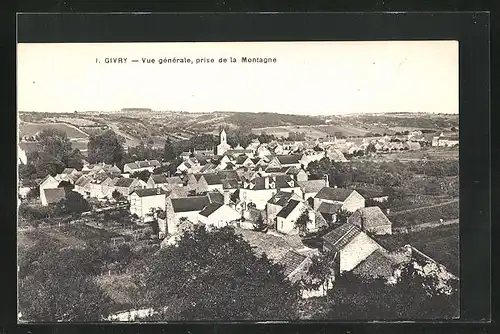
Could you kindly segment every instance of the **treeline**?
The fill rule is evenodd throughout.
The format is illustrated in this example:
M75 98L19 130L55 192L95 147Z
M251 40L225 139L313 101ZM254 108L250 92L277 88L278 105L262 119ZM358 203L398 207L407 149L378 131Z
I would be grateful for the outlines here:
M458 117L449 116L451 117L428 117L427 115L420 117L399 117L379 115L375 116L371 115L360 115L356 117L349 117L343 118L353 122L359 122L368 124L381 123L394 127L424 128L428 128L432 129L437 128L444 128L459 127L459 121Z

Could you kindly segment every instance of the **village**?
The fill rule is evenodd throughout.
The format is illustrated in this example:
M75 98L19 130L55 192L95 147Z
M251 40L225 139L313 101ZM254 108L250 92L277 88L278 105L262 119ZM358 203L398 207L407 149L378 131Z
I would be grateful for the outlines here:
M46 207L55 207L76 193L89 203L88 209L79 215L63 220L62 224L77 225L110 233L113 245L139 239L137 234L143 234L142 242L148 245L158 245L160 249L174 246L186 231L191 231L197 226L204 226L208 229L230 227L247 241L257 255L265 254L272 262L280 265L287 280L293 283L306 280L313 257L331 252L335 255L330 276L314 288L301 288L302 299L324 296L327 291L335 286L335 279L347 272L364 278L383 279L388 283L396 281L401 268L410 263L419 263L425 275L436 275L444 287L449 279L457 279L456 272L452 273L444 265L410 244L388 247L383 238L402 232L389 219L390 209L385 206L392 194L368 187L338 187L328 174L312 177L309 167L321 161L346 163L349 158L364 155L375 157L393 152L416 151L426 147L449 149L458 147L458 135L454 133L427 134L417 131L371 138L339 138L333 137L300 141L280 140L263 143L254 138L245 148L239 145L232 147L228 144L226 131L222 129L218 135L219 144L212 149L196 148L178 154L178 165L166 172L157 172L172 162L153 160L136 161L124 164L122 169L115 164L82 162L82 169L68 168L54 175L47 175L38 183L39 205ZM18 147L19 165L27 164L30 151L37 150L37 142L21 142ZM140 318L140 311L123 310L109 317L115 320ZM118 214L135 226L136 231L106 221L112 215ZM61 221L46 219L44 223L25 227L29 230L47 228L56 225L61 228ZM25 202L31 187L19 187L19 205Z

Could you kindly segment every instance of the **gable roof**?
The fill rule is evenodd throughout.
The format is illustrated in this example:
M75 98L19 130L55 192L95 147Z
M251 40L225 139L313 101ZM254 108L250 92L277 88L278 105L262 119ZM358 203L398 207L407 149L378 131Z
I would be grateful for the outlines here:
M315 198L323 199L328 200L338 201L342 202L347 199L347 198L354 190L349 189L341 188L323 187L316 195Z
M173 176L175 177L166 177L167 183L170 184L183 184L183 180L179 177L177 176Z
M278 260L290 250L295 249L303 248L304 246L299 236L287 235L279 235L254 231L240 228L235 228L235 232L240 235L251 245L254 252L259 256L265 253L269 259Z
M298 184L303 191L305 193L309 193L318 192L323 188L325 187L325 180L310 180L306 181L297 181Z
M120 178L116 181L115 186L118 187L127 187L127 188L131 186L135 179L127 178Z
M237 189L239 184L238 185L238 181L233 179L222 180L223 189Z
M291 199L285 207L283 207L277 215L279 217L283 218L287 218L290 214L297 206L300 202L296 200L292 199Z
M376 226L380 226L391 225L391 222L383 212L378 206L373 206L367 207L357 209L349 218L348 221L352 218L360 217L364 221L369 223L370 227Z
M226 179L230 179L239 180L239 176L237 172L233 170L223 170L225 171L220 171L216 174L223 180Z
M352 224L346 223L335 229L331 231L322 237L323 240L328 243L333 247L333 251L337 252L341 250L353 240L357 236L361 233L361 229L357 226Z
M52 179L56 181L57 181L54 177L49 174L50 175L48 175L41 180L39 184L40 185L47 181L47 180Z
M268 201L267 203L273 204L274 205L278 205L283 207L287 205L289 201L292 197L294 194L290 192L283 191L279 191L271 197Z
M298 267L307 259L307 257L292 250L289 250L283 257L279 259L278 264L282 265L284 267L283 269L283 273L285 277L287 277Z
M222 194L218 191L211 191L213 192L208 192L207 195L210 202L211 203L224 203L224 195Z
M321 213L332 214L336 213L342 206L342 204L332 203L322 202L319 206L317 210L317 211Z
M216 174L203 174L202 177L204 178L208 185L215 185L222 184L221 178Z
M223 206L224 204L216 202L212 203L211 203L204 208L199 214L205 217L208 217L213 213Z
M175 213L184 212L201 211L205 206L209 204L209 200L207 196L191 196L193 197L173 198L171 200L173 208Z
M159 188L151 188L147 189L140 189L134 190L131 194L137 193L136 194L140 197L147 197L152 196L165 195L165 191Z
M363 187L357 187L353 189L355 190L361 195L366 198L370 198L377 197L386 196L388 195L383 192L373 188Z
M63 188L55 188L53 189L43 189L47 203L52 204L57 203L61 200L65 198L65 189Z
M275 176L257 177L250 181L250 184L253 184L254 186L249 188L249 189L254 190L260 190L269 189L271 188L266 188L265 183L266 183L265 178L269 178L269 183L270 185L273 181L275 183L275 187L276 189L283 188L291 188L290 184L287 182L294 182L293 187L298 187L293 179L288 175L277 175Z
M380 250L377 249L372 253L352 270L353 273L364 278L387 278L393 275L394 271L394 266L396 263L387 256Z
M296 155L278 155L274 157L282 164L298 164L300 160L300 156Z
M168 183L168 181L167 177L163 174L159 174L155 175L151 175L151 177L154 183L157 184L163 184Z
M63 174L70 174L75 171L78 171L74 168L64 168L64 170L60 173Z

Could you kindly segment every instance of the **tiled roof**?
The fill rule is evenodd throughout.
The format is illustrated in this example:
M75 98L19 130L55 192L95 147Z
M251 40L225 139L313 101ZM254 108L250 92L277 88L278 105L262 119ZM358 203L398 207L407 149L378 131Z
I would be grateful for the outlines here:
M209 200L207 196L191 196L193 197L173 198L171 200L173 208L176 213L182 212L201 211L205 206L209 204Z
M126 178L119 178L115 184L115 186L120 187L130 187L134 181L136 179Z
M283 207L286 206L290 199L292 198L293 194L294 193L283 191L278 191L276 194L271 197L272 198L268 200L268 203L281 206Z
M318 212L329 214L333 214L337 212L342 206L342 204L332 203L322 202L318 208Z
M229 171L220 171L216 174L223 180L226 179L230 179L239 180L238 172L231 170Z
M364 278L387 278L393 275L394 271L394 267L395 263L380 250L376 250L357 266L351 271L356 275L358 275Z
M282 265L283 267L283 273L286 278L289 275L307 259L307 257L292 250L289 250L280 260L279 258L278 264Z
M361 218L364 223L368 223L370 227L381 226L391 225L391 222L378 206L374 206L368 207L361 208L355 211L348 219L349 222L353 221L357 218Z
M277 215L279 217L283 218L287 218L290 214L297 206L300 202L296 200L292 199L291 199L285 207L283 207Z
M76 169L74 168L66 168L60 173L63 174L70 174L74 171L76 171Z
M166 180L167 178L167 183L170 184L183 184L183 182L181 178L177 176L175 177L167 177Z
M61 200L65 198L65 189L63 188L55 188L53 189L43 189L47 203L52 204L57 203Z
M213 203L211 203L204 208L199 214L205 217L208 217L217 210L225 204L215 202Z
M159 188L150 188L148 189L140 189L134 190L131 194L135 193L140 197L145 197L161 195L165 195L165 191Z
M297 181L298 184L305 194L306 193L319 192L324 186L325 188L325 180L309 180L307 181Z
M213 192L208 192L207 195L209 199L210 203L224 203L224 195L217 191L211 191Z
M353 191L353 190L341 188L324 187L316 194L315 198L330 200L343 202Z
M383 196L387 196L388 195L383 193L383 192L376 189L364 187L363 188L359 187L353 188L361 195L366 198L370 198Z
M209 186L210 185L215 185L222 184L221 178L216 174L204 174L203 177Z
M137 169L139 168L138 164L134 163L128 163L124 165L124 169L126 167L132 170Z
M155 184L163 184L168 183L168 178L163 174L160 174L156 175L151 175L151 177Z
M296 155L277 155L276 157L278 161L282 164L295 164L299 163L300 159L300 156Z
M233 179L227 179L229 180L224 180L222 181L223 187L223 189L237 189L239 184L238 185L238 181Z
M288 182L294 181L293 187L298 187L293 179L288 175L277 175L275 176L268 176L270 185L273 181L275 183L275 187L276 189L283 188L291 188L290 184ZM253 185L255 186L248 188L254 190L260 190L269 189L271 188L266 188L265 183L265 178L267 177L257 177L250 181L251 184L255 184Z
M238 228L235 228L235 232L243 237L252 247L255 253L259 256L265 253L270 260L278 260L290 250L302 248L304 247L299 236L283 235L281 236Z
M361 229L358 226L346 223L328 233L321 238L332 246L334 251L339 251L343 249L347 245L357 236L361 233Z

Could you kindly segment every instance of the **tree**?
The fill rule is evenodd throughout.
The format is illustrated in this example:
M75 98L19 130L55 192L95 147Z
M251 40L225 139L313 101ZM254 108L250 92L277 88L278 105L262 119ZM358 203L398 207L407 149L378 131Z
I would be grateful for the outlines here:
M122 194L115 189L112 193L112 198L116 200L117 201L118 201L122 198Z
M19 309L22 314L23 319L30 321L46 322L67 321L99 321L108 315L111 304L111 300L95 282L94 278L100 271L100 262L95 251L91 249L79 249L65 248L61 249L53 243L47 243L40 241L20 260L19 291Z
M76 192L72 191L68 191L65 198L60 201L56 204L56 212L63 214L68 214L77 215L90 210L90 206L88 202L84 199L82 195Z
M161 249L148 264L143 287L148 291L149 300L155 309L160 311L162 319L193 320L254 320L259 319L274 320L297 319L298 288L286 281L280 267L271 263L265 256L257 257L248 243L230 227L208 231L202 226L195 226L193 230L184 232L176 246ZM164 307L174 305L177 310L173 314L161 311Z
M307 210L303 210L299 217L297 219L295 223L295 228L297 228L298 229L300 234L304 236L307 232L307 226L310 221L309 216L309 214Z
M306 276L301 280L301 284L303 288L313 290L323 287L323 294L328 298L327 292L333 283L338 267L337 269L338 254L333 251L329 251L318 255L314 255L311 259L311 264L309 268Z
M40 197L40 187L38 186L33 186L28 192L26 196L27 199L35 199Z
M254 230L257 231L263 231L267 229L267 225L264 222L264 220L262 216L262 213L259 212L259 215L258 215L256 220L254 224Z
M45 129L40 132L37 137L39 143L41 147L41 152L42 152L62 162L66 162L68 158L72 152L71 143L65 132L57 129Z
M374 143L370 143L367 147L366 150L366 154L372 153L376 153L377 150Z
M142 171L135 172L130 175L131 178L137 178L145 182L147 182L151 174L150 172L146 170L142 170Z
M424 276L410 264L402 268L400 277L396 284L386 284L385 279L363 279L351 273L344 274L336 280L335 289L330 291L330 310L325 317L329 319L386 320L418 320L441 319L450 319L458 315L458 297L456 280L449 281L450 292L446 293L436 288L438 280L433 276Z
M347 223L347 219L350 217L351 213L344 209L340 209L336 214L336 224L342 225L343 224Z
M166 161L170 161L175 159L174 148L170 139L171 138L167 138L166 142L165 142L163 154L163 159Z
M88 151L88 157L90 162L95 163L100 162L104 162L108 164L119 164L123 158L124 154L123 148L118 139L115 133L111 130L107 130L101 134L89 136Z

